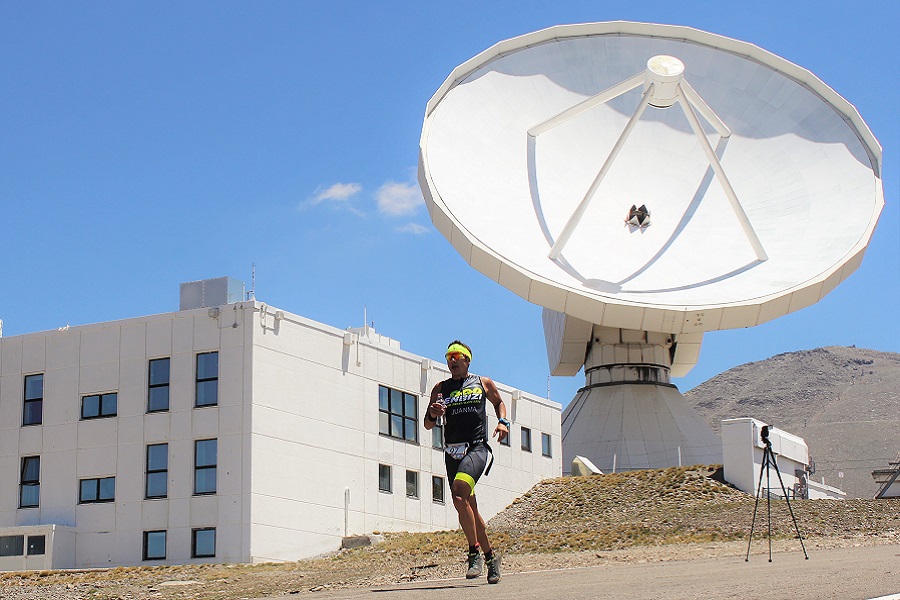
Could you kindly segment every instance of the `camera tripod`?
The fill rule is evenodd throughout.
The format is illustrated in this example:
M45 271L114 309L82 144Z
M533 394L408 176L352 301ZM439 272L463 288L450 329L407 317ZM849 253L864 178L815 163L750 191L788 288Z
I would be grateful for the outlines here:
M764 473L766 478L767 522L768 528L767 532L769 553L769 562L772 562L771 514L770 467L774 467L786 503L806 560L809 559L798 525L791 506L790 501L777 465L769 436L769 425L762 426L761 438L765 446L764 450L756 496L745 562L749 561L752 539L762 486Z

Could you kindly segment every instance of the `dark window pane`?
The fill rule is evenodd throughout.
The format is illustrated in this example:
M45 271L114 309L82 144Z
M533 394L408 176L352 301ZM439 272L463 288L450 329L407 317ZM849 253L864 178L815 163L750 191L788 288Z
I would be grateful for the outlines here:
M387 492L391 492L392 488L391 483L391 466L379 464L379 491Z
M166 531L149 531L144 533L144 560L162 559L166 558Z
M405 404L405 416L411 418L416 418L417 413L416 406L416 402L417 398L414 396L409 394L404 394Z
M33 555L45 555L45 544L46 540L44 535L37 535L35 536L28 536L27 554L30 556Z
M168 358L150 360L149 366L149 384L152 386L164 384L168 384L170 381L170 359Z
M162 386L160 387L150 388L149 393L148 412L169 410L169 386Z
M207 381L197 381L196 398L196 406L209 406L217 404L217 394L218 380L211 380Z
M390 389L390 412L394 414L401 415L403 414L403 400L402 398L403 394L398 390Z
M40 457L35 456L31 457L25 457L22 461L22 470L21 483L36 483L39 481L40 467Z
M551 439L549 434L542 433L541 437L542 439L542 455L547 457L551 457Z
M162 470L167 469L168 463L168 444L156 444L147 447L147 470L150 471Z
M100 415L100 396L96 395L89 396L82 397L82 419L93 418Z
M383 386L379 386L379 409L383 411L390 411L389 396L389 389Z
M115 477L107 477L99 480L99 491L98 500L107 501L114 500L115 496Z
M216 493L216 488L217 470L214 466L207 468L199 468L195 470L195 494L201 494Z
M168 474L166 470L162 472L148 473L147 476L147 488L146 495L148 498L159 497L163 497L167 495L167 480Z
M200 530L194 530L193 551L193 557L211 557L215 556L215 529L202 529Z
M410 419L404 419L405 429L405 433L404 437L406 440L415 442L417 439L417 421Z
M80 481L80 492L79 501L83 503L86 502L95 502L98 498L98 481L95 479L85 479Z
M432 476L432 493L433 501L438 502L444 502L444 482L443 478L436 476Z
M0 536L0 556L20 556L24 554L24 536L20 535L14 535L12 536Z
M391 415L391 436L403 439L403 417L395 415Z
M35 507L39 506L40 486L38 485L21 485L20 507L24 508Z
M215 466L217 463L217 440L213 439L214 440L199 440L195 442L195 466L198 467Z
M218 377L218 352L197 354L197 380L214 379Z
M35 401L29 401L25 402L24 406L23 425L27 425L42 424L42 400L37 400Z
M115 416L117 413L117 393L102 394L101 401L101 416Z
M43 374L39 374L37 375L30 375L25 377L25 392L24 399L27 400L38 399L43 398Z
M418 498L418 472L406 470L406 497Z

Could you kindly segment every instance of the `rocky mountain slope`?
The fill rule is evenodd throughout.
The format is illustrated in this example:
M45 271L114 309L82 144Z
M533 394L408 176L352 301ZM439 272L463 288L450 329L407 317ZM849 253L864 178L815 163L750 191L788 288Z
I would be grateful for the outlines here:
M766 360L740 365L721 374L685 393L686 398L718 433L722 419L752 417L804 438L808 444L816 470L813 478L844 490L849 498L872 498L878 488L871 475L872 470L887 467L900 451L900 354L850 347L827 347L780 354Z

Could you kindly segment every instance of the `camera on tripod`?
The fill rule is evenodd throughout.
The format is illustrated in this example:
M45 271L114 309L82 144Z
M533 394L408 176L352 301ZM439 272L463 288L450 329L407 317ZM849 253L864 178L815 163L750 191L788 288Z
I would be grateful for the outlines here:
M747 551L746 561L749 561L750 551L759 503L760 496L763 489L763 478L765 474L768 523L769 562L772 562L771 510L770 506L772 494L769 475L770 467L775 469L784 499L788 509L803 550L805 559L809 559L799 528L790 503L790 499L779 471L769 435L770 425L762 425L760 432L760 436L764 446L762 461L754 506Z

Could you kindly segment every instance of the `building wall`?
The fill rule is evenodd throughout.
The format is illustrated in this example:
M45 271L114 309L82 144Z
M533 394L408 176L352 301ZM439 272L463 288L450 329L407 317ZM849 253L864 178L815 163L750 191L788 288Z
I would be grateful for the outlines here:
M432 435L421 423L433 385L450 376L444 365L400 350L399 344L367 327L351 331L338 330L294 315L261 307L267 316L253 318L253 372L251 522L253 560L281 560L316 554L339 547L341 537L383 531L416 531L458 528L457 517L449 495L442 450L433 448ZM512 434L518 437L521 425L533 429L532 453L522 452L517 437L509 448L493 443L495 463L490 475L481 479L478 486L480 506L488 519L543 478L561 476L560 406L526 394L516 402L517 423ZM417 444L395 439L379 433L379 385L416 395ZM392 493L379 492L379 465L391 466ZM444 502L432 501L431 477L444 477ZM418 497L406 496L406 471L418 473ZM542 457L540 433L550 433L554 450L551 457ZM510 411L513 390L498 383ZM497 421L489 408L491 429Z
M143 531L167 530L166 562L199 562L190 558L191 528L217 525L217 556L226 561L249 560L249 551L241 536L243 483L240 469L244 428L244 328L220 328L204 309L0 339L0 476L11 485L0 486L0 527L47 524L75 527L75 567L145 564L164 561L142 561ZM193 440L219 438L219 489L215 496L193 496ZM220 351L219 406L193 409L195 354L211 350ZM168 496L163 499L144 499L144 481L147 444L168 443ZM170 356L170 410L147 414L148 359ZM24 374L44 373L43 424L22 426ZM40 456L40 502L38 508L18 508L21 457ZM79 479L115 476L115 502L79 505ZM82 396L102 392L118 392L117 416L81 421Z
M0 535L11 528L38 525L71 527L73 534L59 536L58 556L72 556L72 567L202 562L240 562L294 559L338 548L344 534L457 528L456 515L445 486L445 503L431 501L431 475L445 477L442 451L432 447L431 434L420 425L431 386L448 375L442 364L402 351L399 344L370 330L342 331L253 301L0 339L0 501ZM488 519L542 478L561 476L560 406L498 384L514 421L511 447L494 444L495 468L478 485L480 505ZM412 443L379 434L379 384L416 396L418 443ZM193 494L195 440L217 439L216 494ZM194 408L197 353L218 351L218 405ZM168 443L167 497L145 499L147 445ZM170 357L169 411L147 413L149 360ZM18 508L22 457L40 456L40 502L37 508ZM39 373L44 375L42 424L23 426L24 376ZM112 502L79 504L79 480L115 476L115 498ZM82 396L110 392L118 393L117 413L113 417L81 420ZM191 531L211 527L216 529L215 557L191 558ZM166 559L142 560L144 531L166 531ZM392 467L393 492L378 491L378 464ZM419 473L418 498L408 498L404 490L407 469ZM532 428L532 453L519 449L520 427ZM552 457L541 456L541 432L551 435Z

